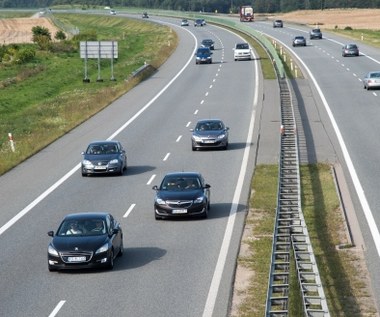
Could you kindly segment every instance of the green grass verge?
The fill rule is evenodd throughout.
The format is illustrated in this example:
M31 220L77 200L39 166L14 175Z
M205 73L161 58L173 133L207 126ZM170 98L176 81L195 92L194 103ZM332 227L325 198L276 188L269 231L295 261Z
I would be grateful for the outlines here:
M0 163L0 175L4 173L89 118L136 85L142 78L130 79L130 74L145 63L151 64L154 68L158 68L170 55L176 48L178 41L176 33L171 31L168 27L142 21L117 17L93 15L63 14L56 14L55 18L65 25L74 25L83 33L97 34L97 40L111 40L118 41L118 59L114 61L113 74L116 81L111 81L111 60L102 60L100 70L101 82L97 82L98 76L97 60L91 59L88 63L88 75L91 83L83 83L84 73L84 63L79 54L79 42L73 51L37 51L36 57L33 62L22 65L14 65L0 64L0 84L2 92L0 96L0 151L2 159ZM12 133L15 141L16 151L12 153L8 140L8 133Z
M365 282L365 270L358 265L359 254L351 248L338 249L338 245L347 243L343 225L344 221L336 191L330 165L324 164L313 164L311 165L302 165L300 170L302 207L322 281L331 316L375 316L376 310L370 299L368 286ZM251 274L249 287L239 308L239 312L233 316L246 317L264 316L271 255L271 251L277 196L278 166L270 165L258 165L255 169L252 185L249 213L247 217L246 226L250 233L246 235L242 243L248 246L249 252L238 257L238 264L250 269L253 273ZM302 301L296 276L294 264L291 268L291 273L289 307L290 316L303 316L302 307Z
M351 40L354 40L358 45L360 50L360 43L364 43L375 47L380 47L380 30L353 29L352 30L348 29L344 29L334 28L336 29L327 30L330 32L335 33L348 38L350 42L354 42Z

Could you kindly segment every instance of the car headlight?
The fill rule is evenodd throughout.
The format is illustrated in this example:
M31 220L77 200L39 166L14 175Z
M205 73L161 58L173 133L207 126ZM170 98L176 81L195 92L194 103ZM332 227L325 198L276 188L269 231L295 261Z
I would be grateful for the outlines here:
M108 163L111 164L118 164L119 161L117 159L113 159Z
M198 204L203 203L204 199L204 197L202 196L199 197L194 200L194 203Z
M95 253L97 254L105 252L109 249L108 243L105 243L103 246L98 249Z
M218 134L218 139L222 139L225 138L226 135L224 134L220 134L219 136Z
M87 160L83 160L82 163L83 165L90 168L94 166L93 165L91 161Z
M159 205L165 205L166 204L165 200L162 199L157 197L155 200L155 202Z
M193 135L193 137L194 141L198 142L202 141L201 137L197 136L198 135Z
M58 251L50 244L49 243L48 250L48 254L56 257L59 257Z

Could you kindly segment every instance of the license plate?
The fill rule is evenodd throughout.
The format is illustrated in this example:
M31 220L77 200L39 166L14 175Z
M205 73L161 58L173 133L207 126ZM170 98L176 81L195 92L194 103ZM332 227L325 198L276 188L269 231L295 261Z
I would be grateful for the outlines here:
M175 209L171 212L174 214L183 214L187 213L187 210L185 209Z
M95 166L94 169L97 170L104 170L107 168L104 166Z
M214 143L214 140L204 140L204 143Z
M84 256L80 257L68 257L68 262L82 262L86 261L86 257Z

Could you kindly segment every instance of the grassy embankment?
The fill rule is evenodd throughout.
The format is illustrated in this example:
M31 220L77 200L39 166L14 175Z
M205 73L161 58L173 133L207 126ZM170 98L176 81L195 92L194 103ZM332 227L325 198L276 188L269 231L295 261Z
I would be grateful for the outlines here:
M96 34L98 40L113 40L118 41L118 59L114 61L114 77L117 81L111 81L111 73L110 60L101 60L101 78L104 82L98 82L97 60L90 59L88 65L88 75L91 83L83 83L84 73L84 63L79 54L79 43L57 45L54 52L38 50L33 62L21 65L0 63L0 85L2 93L0 95L0 151L1 155L0 166L0 175L4 173L21 162L96 113L136 85L141 79L126 80L130 74L146 62L157 68L164 62L176 47L178 40L176 34L167 27L136 20L128 20L124 18L118 17L65 14L58 14L54 16L64 24L78 27L81 33L87 33ZM16 152L11 151L8 140L8 133L12 133L15 143ZM70 45L75 48L69 49Z

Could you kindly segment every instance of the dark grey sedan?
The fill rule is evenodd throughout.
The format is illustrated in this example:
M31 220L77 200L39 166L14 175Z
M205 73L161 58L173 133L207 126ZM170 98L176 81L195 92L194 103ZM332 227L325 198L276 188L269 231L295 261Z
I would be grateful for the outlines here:
M342 55L343 57L350 56L359 56L359 49L357 45L355 44L347 44L342 47Z
M159 187L157 185L152 187L156 192L154 200L154 205L155 219L186 217L194 217L207 218L210 207L210 185L206 183L202 175L197 172L175 172L173 173L166 174Z
M127 168L127 157L126 152L120 142L116 141L110 141L96 141L89 144L86 151L82 152L83 158L81 165L81 170L82 176L86 176L92 174L104 174L109 173L122 175Z
M214 50L214 41L211 39L204 39L203 41L202 39L201 46L202 47L207 47L211 50Z
M229 144L229 128L225 126L222 120L216 119L204 119L197 122L195 129L191 129L192 135L191 139L192 147L193 151L198 149L205 148L216 148L227 149Z

